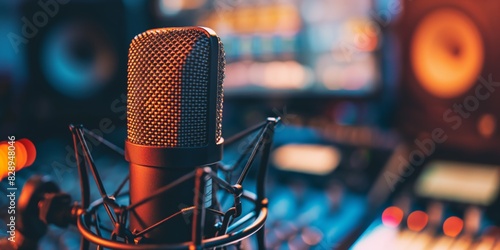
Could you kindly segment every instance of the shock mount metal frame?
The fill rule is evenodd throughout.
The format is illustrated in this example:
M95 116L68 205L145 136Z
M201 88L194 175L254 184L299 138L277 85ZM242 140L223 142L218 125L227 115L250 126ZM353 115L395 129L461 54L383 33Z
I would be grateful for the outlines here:
M77 227L82 236L81 249L88 249L91 242L97 245L99 249L105 248L134 250L159 249L188 249L225 248L230 245L236 245L239 249L239 244L244 239L256 233L258 249L264 249L264 226L268 213L267 205L268 201L265 195L265 180L275 127L281 118L269 118L264 122L235 135L224 142L225 147L230 146L253 133L259 131L255 137L232 166L226 167L218 163L216 167L219 173L226 176L220 176L208 166L199 166L193 171L153 192L147 197L133 204L118 204L117 198L127 197L129 191L122 191L129 179L129 175L121 182L112 194L107 193L87 144L85 136L91 137L101 142L119 154L124 155L124 151L103 138L93 133L82 126L76 126L70 125L81 187L81 212L77 220ZM127 226L129 212L138 206L156 198L177 185L195 177L196 190L193 202L194 206L187 207L142 230L132 232ZM191 241L175 244L159 244L141 243L145 234L173 218L188 213L192 213L192 232ZM224 211L206 208L204 204L205 182L209 176L222 192L232 196L233 201L230 207ZM203 238L204 218L206 213L215 213L223 219L219 226L217 236L210 238ZM257 173L256 190L255 194L243 189L243 183L259 152L261 152L259 167ZM90 202L90 188L88 172L91 172L101 197L97 200ZM102 220L97 211L103 207L112 226L111 230L102 226ZM242 216L242 199L254 204L252 211ZM233 184L231 183L233 172L242 167L238 180ZM105 237L102 231L107 231L110 236ZM84 159L80 160L80 152Z

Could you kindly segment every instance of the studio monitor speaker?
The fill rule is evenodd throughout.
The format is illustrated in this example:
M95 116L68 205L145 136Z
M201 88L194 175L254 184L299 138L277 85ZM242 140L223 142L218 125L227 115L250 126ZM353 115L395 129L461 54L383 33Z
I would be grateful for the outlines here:
M490 0L471 1L467 0L403 0L403 10L395 27L401 47L402 69L400 84L400 104L398 118L399 127L407 139L438 138L436 145L441 148L451 148L469 152L500 152L500 135L498 123L500 118L500 29L500 14L500 1Z
M121 94L126 94L126 66L127 48L129 41L126 36L124 7L122 1L118 0L95 1L97 0L45 1L28 0L21 5L23 31L29 35L25 46L28 66L28 72L24 112L25 124L35 125L38 132L50 130L59 131L65 133L69 123L82 123L91 128L97 127L100 119L118 117L110 107L113 100L119 99Z

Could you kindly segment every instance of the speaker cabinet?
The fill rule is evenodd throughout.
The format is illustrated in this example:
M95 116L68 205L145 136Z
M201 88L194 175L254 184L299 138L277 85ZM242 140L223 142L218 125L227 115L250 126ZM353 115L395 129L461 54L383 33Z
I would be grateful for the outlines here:
M50 130L67 132L68 123L82 123L91 128L97 127L100 120L104 118L114 119L122 114L115 114L111 106L112 102L126 92L126 70L127 48L129 41L126 36L124 7L121 0L94 1L72 0L70 1L55 0L51 1L25 1L21 7L23 15L22 19L23 31L28 34L26 47L29 72L24 111L25 124L35 125L38 131Z
M396 29L401 47L402 69L400 89L400 104L398 118L399 126L404 136L411 140L426 138L439 138L436 144L440 148L458 149L469 152L500 152L500 134L498 130L498 124L500 116L500 33L497 28L500 24L500 16L497 12L500 8L500 2L493 0L470 1L466 0L443 0L439 1L429 0L404 0L402 12Z

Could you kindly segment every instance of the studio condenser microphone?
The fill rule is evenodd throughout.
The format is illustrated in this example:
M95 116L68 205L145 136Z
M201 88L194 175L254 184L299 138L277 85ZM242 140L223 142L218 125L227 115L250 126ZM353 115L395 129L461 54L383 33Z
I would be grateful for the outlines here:
M129 214L131 231L141 231L171 216L170 220L145 234L144 242L153 243L177 243L191 240L192 213L182 209L193 206L193 198L196 194L194 178L174 187L160 196L147 200L150 195L161 188L178 180L196 168L206 166L211 167L222 158L222 141L221 130L225 57L222 43L213 30L202 27L184 27L182 28L165 28L149 30L136 36L130 45L128 62L127 139L125 143L125 156L130 165L130 204L139 203ZM218 207L214 189L211 180L207 178L203 194L205 207L209 209ZM206 214L204 236L213 237L216 232L217 215Z
M70 125L80 183L81 201L73 203L70 195L60 190L56 183L36 174L26 182L21 193L19 207L21 221L29 221L32 226L27 230L19 224L27 240L15 243L0 237L0 249L34 249L50 224L64 227L74 224L81 235L81 249L90 249L90 241L101 248L135 250L178 249L210 249L233 245L238 247L243 240L255 234L258 249L265 249L264 225L268 214L268 201L265 195L265 180L274 134L274 129L280 118L268 118L263 122L236 134L224 141L221 134L224 71L225 63L223 46L214 31L201 27L151 29L135 37L130 46L128 68L127 133L124 152L117 146L80 125ZM97 140L124 157L129 163L130 172L111 194L107 192L87 143L87 137ZM223 143L227 148L251 134L253 138L233 165L221 164ZM258 154L260 155L256 177L255 193L244 188L244 181ZM89 173L91 173L101 198L91 202ZM216 191L224 202L221 206L216 197ZM239 176L235 182L232 177L239 172ZM128 181L129 191L124 189Z

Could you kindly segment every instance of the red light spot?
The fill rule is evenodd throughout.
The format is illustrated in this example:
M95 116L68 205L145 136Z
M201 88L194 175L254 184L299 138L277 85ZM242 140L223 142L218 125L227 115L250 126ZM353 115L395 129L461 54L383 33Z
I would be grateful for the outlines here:
M8 172L7 166L10 160L8 155L9 151L9 146L13 146L15 148L14 152L15 152L13 159L15 163L15 170L18 171L25 167L32 165L35 160L36 156L36 149L33 143L28 139L24 139L16 140L15 144L11 145L6 141L0 142L0 166L6 166L0 168L0 180L6 177Z
M407 225L410 230L419 232L420 231L424 229L428 222L428 216L425 212L421 211L413 211L408 217L407 221Z
M26 149L22 143L18 143L16 140L15 147L15 157L14 161L16 164L16 171L22 170L21 169L26 166L25 165L27 160L27 153Z
M392 227L398 227L401 222L403 218L403 212L400 208L393 206L386 208L382 214L382 221L385 226Z
M7 176L7 172L8 160L7 155L2 148L3 148L3 145L0 144L0 180Z
M453 216L446 219L443 225L443 233L447 236L451 237L455 237L459 235L463 228L463 220L455 216Z
M36 150L35 146L29 139L25 138L18 140L17 143L22 143L24 146L27 152L27 159L25 165L26 166L31 166L34 162L36 158Z

